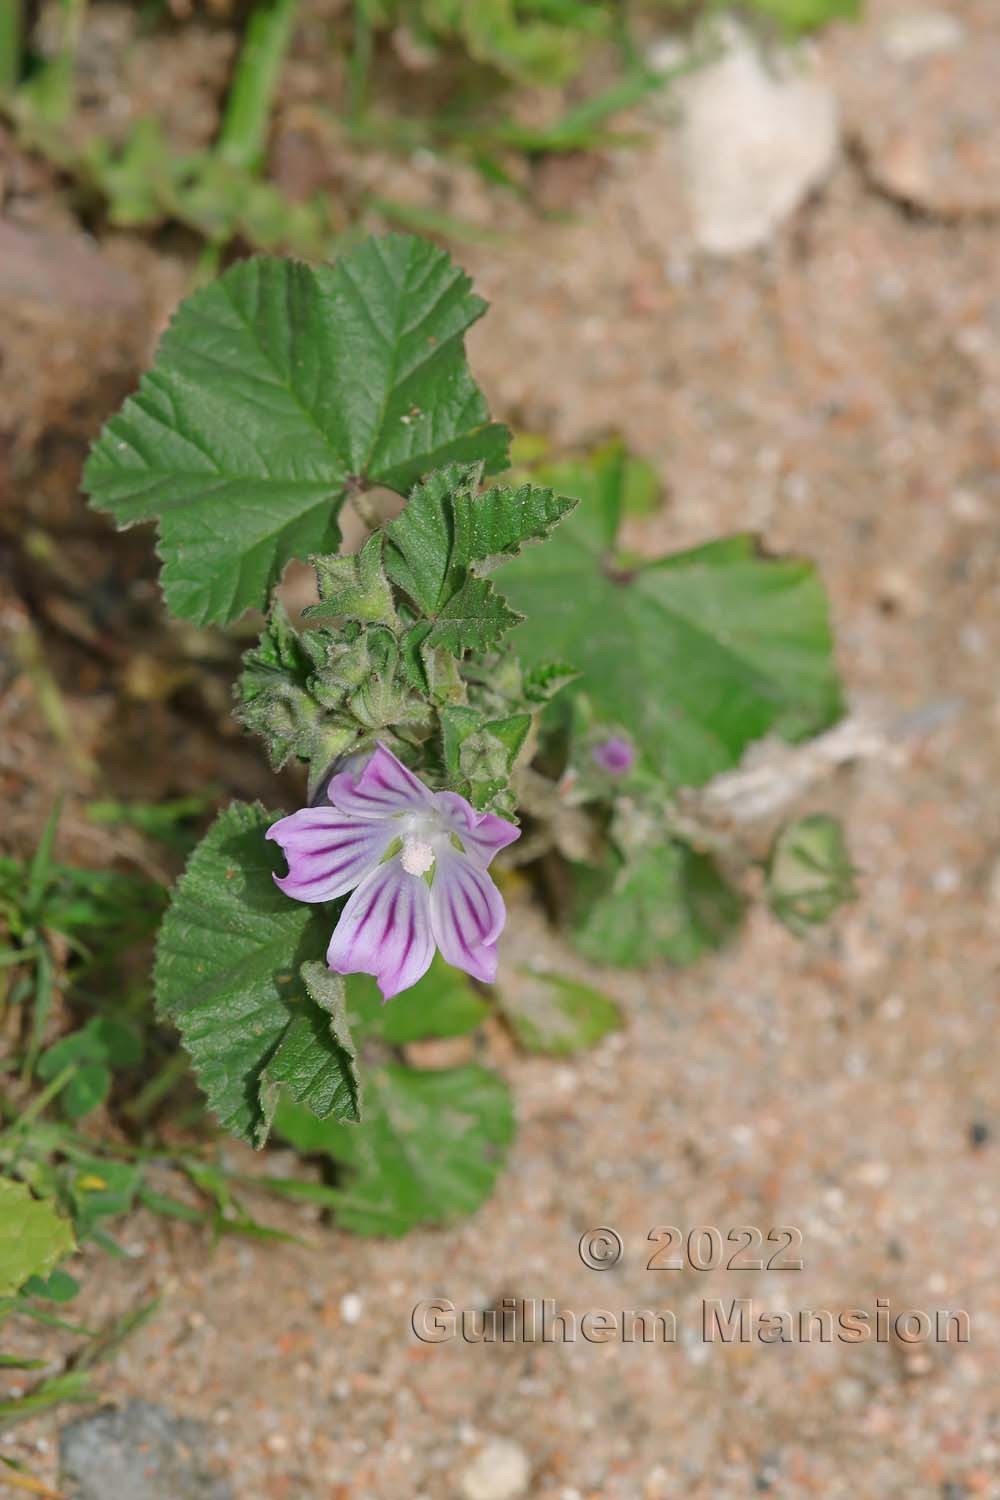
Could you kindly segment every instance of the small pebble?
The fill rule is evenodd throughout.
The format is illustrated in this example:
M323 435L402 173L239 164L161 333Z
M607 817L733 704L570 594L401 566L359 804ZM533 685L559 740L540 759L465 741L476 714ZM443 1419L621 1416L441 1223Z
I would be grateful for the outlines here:
M340 1312L343 1322L350 1325L357 1324L361 1319L364 1308L363 1300L357 1293L348 1293L343 1296L340 1303Z
M487 1444L464 1471L461 1481L461 1493L465 1500L514 1500L525 1493L530 1477L530 1467L523 1449L513 1441L497 1439Z

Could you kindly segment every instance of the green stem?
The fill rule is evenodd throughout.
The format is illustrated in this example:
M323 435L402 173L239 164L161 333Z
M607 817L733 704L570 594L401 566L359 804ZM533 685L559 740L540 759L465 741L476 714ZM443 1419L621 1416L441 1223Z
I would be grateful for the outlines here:
M186 1054L179 1052L167 1060L162 1068L148 1081L125 1107L124 1112L131 1120L141 1124L145 1122L164 1098L168 1096L181 1080L189 1074L190 1068Z
M75 1061L66 1066L24 1109L10 1127L0 1134L0 1140L14 1138L36 1119L53 1099L58 1095L78 1070L79 1062Z
M358 122L364 113L367 99L368 86L374 43L374 30L371 17L369 0L354 0L354 38L349 67L349 116L352 122Z
M0 0L0 94L13 91L20 81L22 68L23 20L21 0Z
M233 77L221 130L216 149L221 158L237 169L254 172L262 167L272 108L282 65L291 40L299 0L262 0L250 18Z

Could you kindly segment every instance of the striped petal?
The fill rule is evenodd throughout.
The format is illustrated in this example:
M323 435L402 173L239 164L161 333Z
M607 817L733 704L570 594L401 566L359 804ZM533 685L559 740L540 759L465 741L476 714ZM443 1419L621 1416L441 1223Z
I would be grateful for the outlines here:
M327 790L328 799L340 812L363 819L385 819L399 813L426 809L431 804L431 794L421 781L380 742L359 774L349 768L332 777Z
M520 830L513 824L491 813L477 813L463 796L452 791L442 791L434 795L435 805L447 826L461 841L466 852L482 869L486 869L496 853L520 837Z
M362 972L374 975L385 1001L413 985L426 973L434 953L429 909L430 891L424 878L407 874L398 858L392 858L368 875L351 896L335 929L326 955L329 968L340 974Z
M271 826L266 836L280 845L290 871L285 877L274 876L275 882L289 897L305 902L316 903L331 900L351 890L378 866L395 833L391 823L362 822L331 808L306 808L282 819Z
M489 875L468 857L457 852L445 852L438 854L433 883L430 892L430 920L433 936L444 960L488 984L495 979L497 960L495 943L505 923L506 913L503 899Z

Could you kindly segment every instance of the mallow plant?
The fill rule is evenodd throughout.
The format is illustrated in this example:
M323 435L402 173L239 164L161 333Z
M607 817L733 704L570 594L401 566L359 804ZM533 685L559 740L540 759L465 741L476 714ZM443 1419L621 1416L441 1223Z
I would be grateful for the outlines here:
M688 961L724 942L739 924L753 864L778 916L798 930L826 918L850 890L850 873L836 824L821 818L781 830L775 854L735 865L682 815L681 794L736 766L750 744L769 735L798 742L827 728L842 711L823 591L809 563L769 556L743 534L650 560L623 551L619 530L632 502L636 465L613 443L590 459L509 470L509 432L491 417L467 364L463 335L486 308L445 252L417 238L387 235L318 267L273 257L243 260L183 302L137 392L107 424L85 468L91 502L123 527L156 520L166 609L194 625L224 627L250 610L267 612L234 691L237 719L262 740L274 769L300 768L293 808L231 803L192 854L160 928L154 974L158 1009L177 1026L209 1105L227 1130L261 1147L271 1132L338 1167L330 1198L344 1224L366 1233L395 1233L471 1210L488 1193L514 1128L506 1084L479 1062L439 1069L413 1066L412 1042L473 1032L493 1005L524 1047L558 1054L596 1040L620 1020L606 996L559 973L519 967L517 933L505 930L505 892L530 892L587 956L613 966ZM281 574L292 559L308 560L316 574L313 601L293 616L282 601ZM352 505L369 532L359 551L341 552L341 510Z

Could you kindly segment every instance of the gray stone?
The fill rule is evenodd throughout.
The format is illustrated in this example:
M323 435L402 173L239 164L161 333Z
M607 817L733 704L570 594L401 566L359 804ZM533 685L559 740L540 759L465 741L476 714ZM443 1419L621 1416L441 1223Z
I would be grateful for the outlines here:
M106 1407L63 1428L60 1434L61 1485L70 1500L234 1500L229 1483L210 1471L204 1457L211 1433L200 1423L176 1417L165 1409L143 1401L133 1401L121 1409Z

